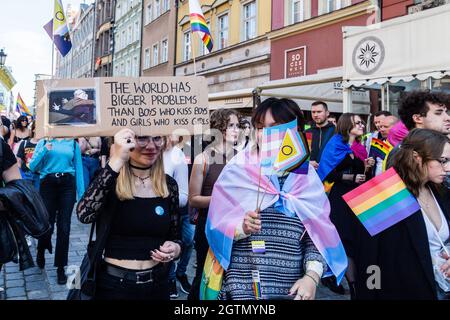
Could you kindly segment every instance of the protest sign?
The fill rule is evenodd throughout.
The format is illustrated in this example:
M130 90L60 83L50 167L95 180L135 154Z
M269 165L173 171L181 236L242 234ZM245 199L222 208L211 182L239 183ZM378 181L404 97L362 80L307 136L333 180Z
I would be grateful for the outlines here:
M138 135L142 136L149 135L155 136L172 134L177 130L178 134L196 134L209 128L209 116L207 83L205 77L144 77L138 78L111 77L107 78L59 79L37 81L37 93L38 97L36 134L37 138L50 137L112 136L122 128L130 128Z

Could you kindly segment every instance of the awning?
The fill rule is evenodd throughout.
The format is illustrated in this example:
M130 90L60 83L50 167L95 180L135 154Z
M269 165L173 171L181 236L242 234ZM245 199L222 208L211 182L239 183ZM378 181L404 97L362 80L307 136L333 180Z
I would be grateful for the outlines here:
M262 101L270 97L287 98L294 100L303 110L310 110L312 102L319 100L326 102L330 112L343 113L343 101L342 74L342 68L335 68L320 71L316 74L299 77L270 81L258 87L257 88ZM370 100L369 93L364 90L352 90L352 112L360 114L368 114L370 111Z
M210 110L214 110L223 108L230 109L253 108L253 92L254 88L248 88L244 89L229 91L214 93L210 93L208 96L209 102L209 106Z
M344 59L343 70L343 87L383 84L387 82L394 83L400 81L425 80L430 77L439 79L450 75L450 4L423 11L365 27L343 27L343 55Z

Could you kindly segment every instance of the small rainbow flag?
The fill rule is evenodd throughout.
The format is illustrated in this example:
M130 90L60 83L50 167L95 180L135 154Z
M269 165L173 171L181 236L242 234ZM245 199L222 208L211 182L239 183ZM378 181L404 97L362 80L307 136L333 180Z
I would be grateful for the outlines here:
M259 300L262 298L261 287L260 275L258 270L252 270L252 283L255 300Z
M372 237L392 226L416 212L420 207L414 196L409 192L404 183L393 167L382 174L372 179L343 196L343 198L362 223Z
M204 44L210 53L213 48L213 44L211 34L205 19L202 12L201 8L197 0L189 0L190 19L191 29L192 32L199 32L203 35L201 37Z
M309 149L310 150L311 150L312 144L312 132L306 132L305 134L307 142Z
M25 116L29 115L31 116L32 114L28 108L27 107L20 95L20 93L19 92L17 97L16 104L16 111L22 115L26 115Z
M378 158L384 160L386 156L392 149L392 147L387 143L379 139L375 138L374 137L371 141L371 145L369 155L369 157Z

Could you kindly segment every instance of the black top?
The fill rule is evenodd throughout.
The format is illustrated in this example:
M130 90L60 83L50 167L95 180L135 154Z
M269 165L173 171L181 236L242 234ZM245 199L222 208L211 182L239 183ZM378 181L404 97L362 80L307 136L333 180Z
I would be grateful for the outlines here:
M105 256L110 258L132 260L151 260L150 251L154 249L158 249L165 241L169 237L170 229L169 201L161 197L153 198L137 198L130 200L120 202L115 213L112 223L110 234L106 244L105 252Z
M181 240L178 188L176 181L166 174L166 180L169 193L168 198L137 198L133 200L121 201L116 197L115 187L118 174L107 165L98 175L89 186L77 206L78 219L83 223L91 223L97 220L97 239L99 244L97 250L102 251L106 249L105 255L114 258L132 260L150 260L150 250L169 240L182 244Z
M321 157L326 145L330 139L335 135L336 129L334 125L328 122L324 127L318 127L314 122L311 127L304 132L313 134L312 135L310 159L312 161L320 162Z
M0 187L3 183L3 179L2 176L3 172L7 170L14 165L17 161L15 156L8 144L1 138L0 139L0 147L2 148L0 152Z
M30 170L28 166L34 153L37 144L33 143L29 140L26 140L20 144L17 153L17 157L21 159L22 161L21 170L25 172L31 171Z
M11 128L11 122L7 117L3 116L1 116L1 119L4 126L8 128L8 132L3 138L6 140L4 141L9 141L9 140L11 133L10 126Z

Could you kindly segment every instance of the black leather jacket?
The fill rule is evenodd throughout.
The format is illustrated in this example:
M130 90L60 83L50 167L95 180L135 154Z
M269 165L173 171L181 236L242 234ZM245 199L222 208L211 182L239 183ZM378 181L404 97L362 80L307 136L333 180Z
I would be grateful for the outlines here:
M0 211L0 264L12 261L19 264L20 270L24 270L34 266L32 257L25 239L25 234L29 234L33 237L38 239L50 232L50 226L48 213L41 197L30 181L24 180L15 180L8 183L4 188L0 188L0 199L7 211ZM50 245L49 252L52 249Z

